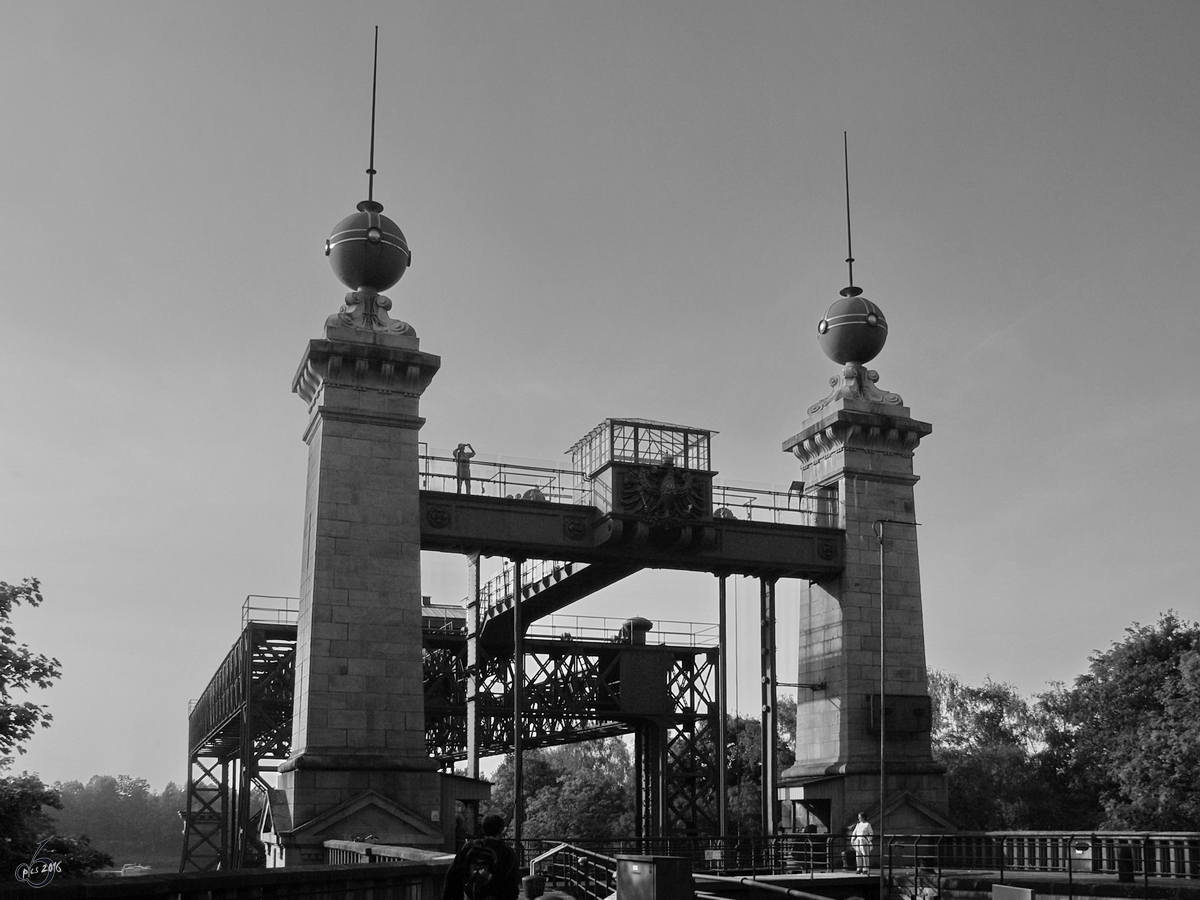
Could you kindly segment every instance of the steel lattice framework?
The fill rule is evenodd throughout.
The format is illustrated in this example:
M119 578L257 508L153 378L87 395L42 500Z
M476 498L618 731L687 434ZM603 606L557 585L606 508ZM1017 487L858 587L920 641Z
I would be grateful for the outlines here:
M224 867L241 867L251 862L253 851L250 830L255 793L263 788L258 773L271 767L268 762L286 760L290 751L296 634L296 625L248 622L189 715L189 774L181 871L209 871Z
M718 654L715 648L634 645L626 642L531 638L524 642L525 709L522 734L525 747L551 746L629 733L635 735L640 829L647 834L717 834L717 704ZM467 758L466 635L440 634L434 641L425 633L426 737L429 754L446 766ZM509 753L513 745L513 658L511 649L486 652L480 662L475 695L481 756Z
M717 651L713 648L635 645L619 642L530 638L527 642L524 669L529 710L522 723L526 747L552 746L627 733L636 735L640 826L648 834L716 834L716 715ZM189 714L188 804L181 871L208 871L252 864L258 776L289 756L294 682L296 626L250 622ZM427 614L423 631L426 740L430 756L447 766L467 756L466 633L462 621ZM478 702L482 755L505 754L513 747L512 687L514 659L510 650L486 654L479 675Z

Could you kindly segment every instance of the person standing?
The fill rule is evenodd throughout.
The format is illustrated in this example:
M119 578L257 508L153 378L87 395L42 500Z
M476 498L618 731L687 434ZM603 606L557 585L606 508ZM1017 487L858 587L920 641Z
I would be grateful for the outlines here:
M460 443L452 454L456 464L456 493L462 493L465 486L465 493L469 495L471 491L471 475L470 460L476 455L470 443Z
M460 849L447 873L441 900L517 900L520 889L520 875L516 853L501 837L506 826L503 816L493 813L484 817L481 824L482 838L469 842Z
M857 817L857 822L854 826L851 835L851 844L855 851L857 866L856 872L863 874L869 874L870 868L870 857L873 840L873 828L861 811Z

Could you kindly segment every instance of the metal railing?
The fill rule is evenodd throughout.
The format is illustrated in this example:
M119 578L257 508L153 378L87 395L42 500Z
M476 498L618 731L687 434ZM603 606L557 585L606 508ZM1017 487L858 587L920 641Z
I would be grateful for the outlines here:
M428 447L422 443L420 450L420 489L450 492L463 492L485 496L553 502L587 506L593 505L591 482L578 472L558 467L549 462L508 457L499 457L478 453L468 462L469 484L458 477L458 463L448 450Z
M1001 883L1008 875L1043 873L1065 876L1069 885L1076 875L1116 876L1128 881L1156 878L1200 880L1200 833L1044 832L974 832L946 834L900 834L887 836L883 845L876 839L871 849L871 867L877 871L881 858L891 878L941 877L948 872L998 873ZM746 874L819 874L854 870L855 862L846 858L851 849L847 835L822 833L790 833L773 836L674 837L610 840L565 839L571 846L608 859L625 854L663 855L690 858L695 872ZM561 842L530 839L522 843L526 859L541 854Z
M512 560L506 560L499 573L479 586L480 617L485 620L501 609L511 605L514 583L515 568ZM587 563L575 563L553 560L534 559L522 562L520 571L523 596L530 596L533 586L541 582L556 581L586 567Z
M251 623L280 624L297 625L299 599L294 597L263 595L248 595L242 605L242 628Z
M549 845L555 842L537 841L522 841L527 854L534 853L529 869L529 874L545 876L548 884L566 887L577 900L604 900L616 892L616 862L615 858L568 843L560 843L547 849L542 845Z
M563 503L607 509L612 505L607 486L603 481L589 479L583 471L558 467L549 462L508 457L495 457L480 453L470 460L470 493L493 497ZM722 479L712 485L712 506L716 517L769 523L837 527L839 518L836 494L822 491L803 493L774 485L735 482ZM420 445L420 489L450 492L467 491L468 484L459 482L456 463L448 450Z
M712 502L715 517L779 524L788 524L835 528L838 524L838 506L835 494L823 492L806 494L792 491L773 485L756 485L721 480L712 485Z
M628 618L562 615L556 614L539 619L528 628L527 636L533 638L606 642L612 642L618 639ZM719 626L715 624L664 620L655 619L652 630L646 635L646 644L665 644L673 646L714 647L718 645Z
M808 874L814 877L820 873L842 871L844 867L843 853L849 847L848 836L827 834L799 835L769 836L682 836L609 840L568 839L569 846L605 859L623 855L650 855L688 858L694 871L718 874ZM552 848L559 842L530 839L522 842L525 858L531 858Z
M368 835L368 839L358 840L330 840L324 842L324 860L326 865L346 865L369 864L401 861L427 863L442 866L441 872L447 871L455 855L438 850L428 850L417 848L376 843Z
M530 624L527 631L529 637L594 641L614 641L619 639L628 618L560 615L548 615ZM718 628L716 624L654 619L652 631L647 637L648 642L676 646L711 647L718 645ZM497 575L480 585L480 617L486 619L511 605L514 580L514 563L506 561ZM521 565L521 583L524 597L531 596L539 582L551 583L586 568L588 564L548 560L526 560ZM463 606L468 604L464 597Z
M914 836L897 835L889 842L891 854L901 853L904 860L909 862L914 856L935 858L942 867L994 870L1001 872L1041 872L1165 878L1200 879L1200 833L1106 832L1054 832L1036 831Z

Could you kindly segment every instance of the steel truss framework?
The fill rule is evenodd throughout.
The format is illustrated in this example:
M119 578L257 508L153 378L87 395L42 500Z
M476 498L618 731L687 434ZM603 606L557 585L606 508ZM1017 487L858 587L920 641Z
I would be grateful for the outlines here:
M632 645L618 642L528 639L524 667L527 701L522 733L528 747L551 746L628 733L635 735L639 835L716 834L718 652L713 648ZM254 797L264 786L258 774L289 757L293 705L296 626L249 623L189 715L189 778L182 871L208 871L254 864ZM446 766L467 756L466 632L430 617L423 632L426 741L430 755ZM509 753L513 744L513 658L511 648L484 654L479 673L478 702L482 756Z
M626 643L528 638L524 643L525 696L522 738L525 747L550 746L630 733L635 736L639 833L654 835L717 833L717 717L718 651L714 648L633 645ZM426 636L425 661L427 749L444 766L467 758L467 646L465 633L459 637L444 635L433 645ZM513 746L513 658L510 650L484 652L477 675L478 755L507 754Z
M238 868L252 863L255 850L251 830L255 794L264 796L260 773L270 761L285 761L290 751L296 634L296 625L249 622L189 715L189 772L183 848L180 871L207 871L223 868Z

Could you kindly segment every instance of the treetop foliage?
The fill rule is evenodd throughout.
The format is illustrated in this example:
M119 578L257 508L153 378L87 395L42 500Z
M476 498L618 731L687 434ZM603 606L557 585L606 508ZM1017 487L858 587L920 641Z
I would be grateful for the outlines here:
M54 815L56 830L63 833L88 835L98 847L124 862L143 863L173 857L177 860L182 848L182 822L178 813L188 806L184 790L175 783L168 783L160 794L154 793L145 779L122 775L95 775L84 784L77 780L53 785L61 797L60 812Z
M48 727L52 717L45 707L29 701L17 701L13 692L27 693L31 688L47 689L61 674L59 661L31 651L26 644L18 644L10 620L12 610L23 602L34 608L43 602L38 579L26 577L19 586L0 581L0 770L11 763L10 753L15 749L17 753L26 753L22 744L30 738L37 726Z
M1181 619L1170 610L1153 626L1134 625L1127 629L1125 639L1091 658L1090 672L1077 678L1074 688L1055 698L1056 707L1065 721L1062 745L1074 751L1076 780L1096 790L1105 813L1105 827L1142 830L1200 830L1200 624Z
M526 815L522 835L529 838L609 840L631 836L635 829L635 805L634 767L628 745L620 736L524 753L523 776ZM742 834L761 834L761 721L752 717L732 716L727 719L728 801L732 831ZM796 703L794 696L779 697L777 758L781 769L791 766L795 759ZM511 755L496 769L489 809L511 819L514 807L513 763ZM708 734L708 745L701 748L704 757L715 759L715 728Z
M633 834L633 762L627 746L619 736L524 753L523 766L523 792L525 799L524 837L543 838L609 839ZM497 770L489 809L511 819L514 807L514 762L510 755Z
M1132 625L1123 640L1091 656L1089 671L1077 677L1072 687L1057 685L1027 701L1010 685L987 681L981 688L964 685L953 676L931 670L929 682L934 704L933 752L948 768L951 816L962 828L974 830L1033 829L1094 829L1176 831L1200 831L1200 626L1168 611L1152 626Z

